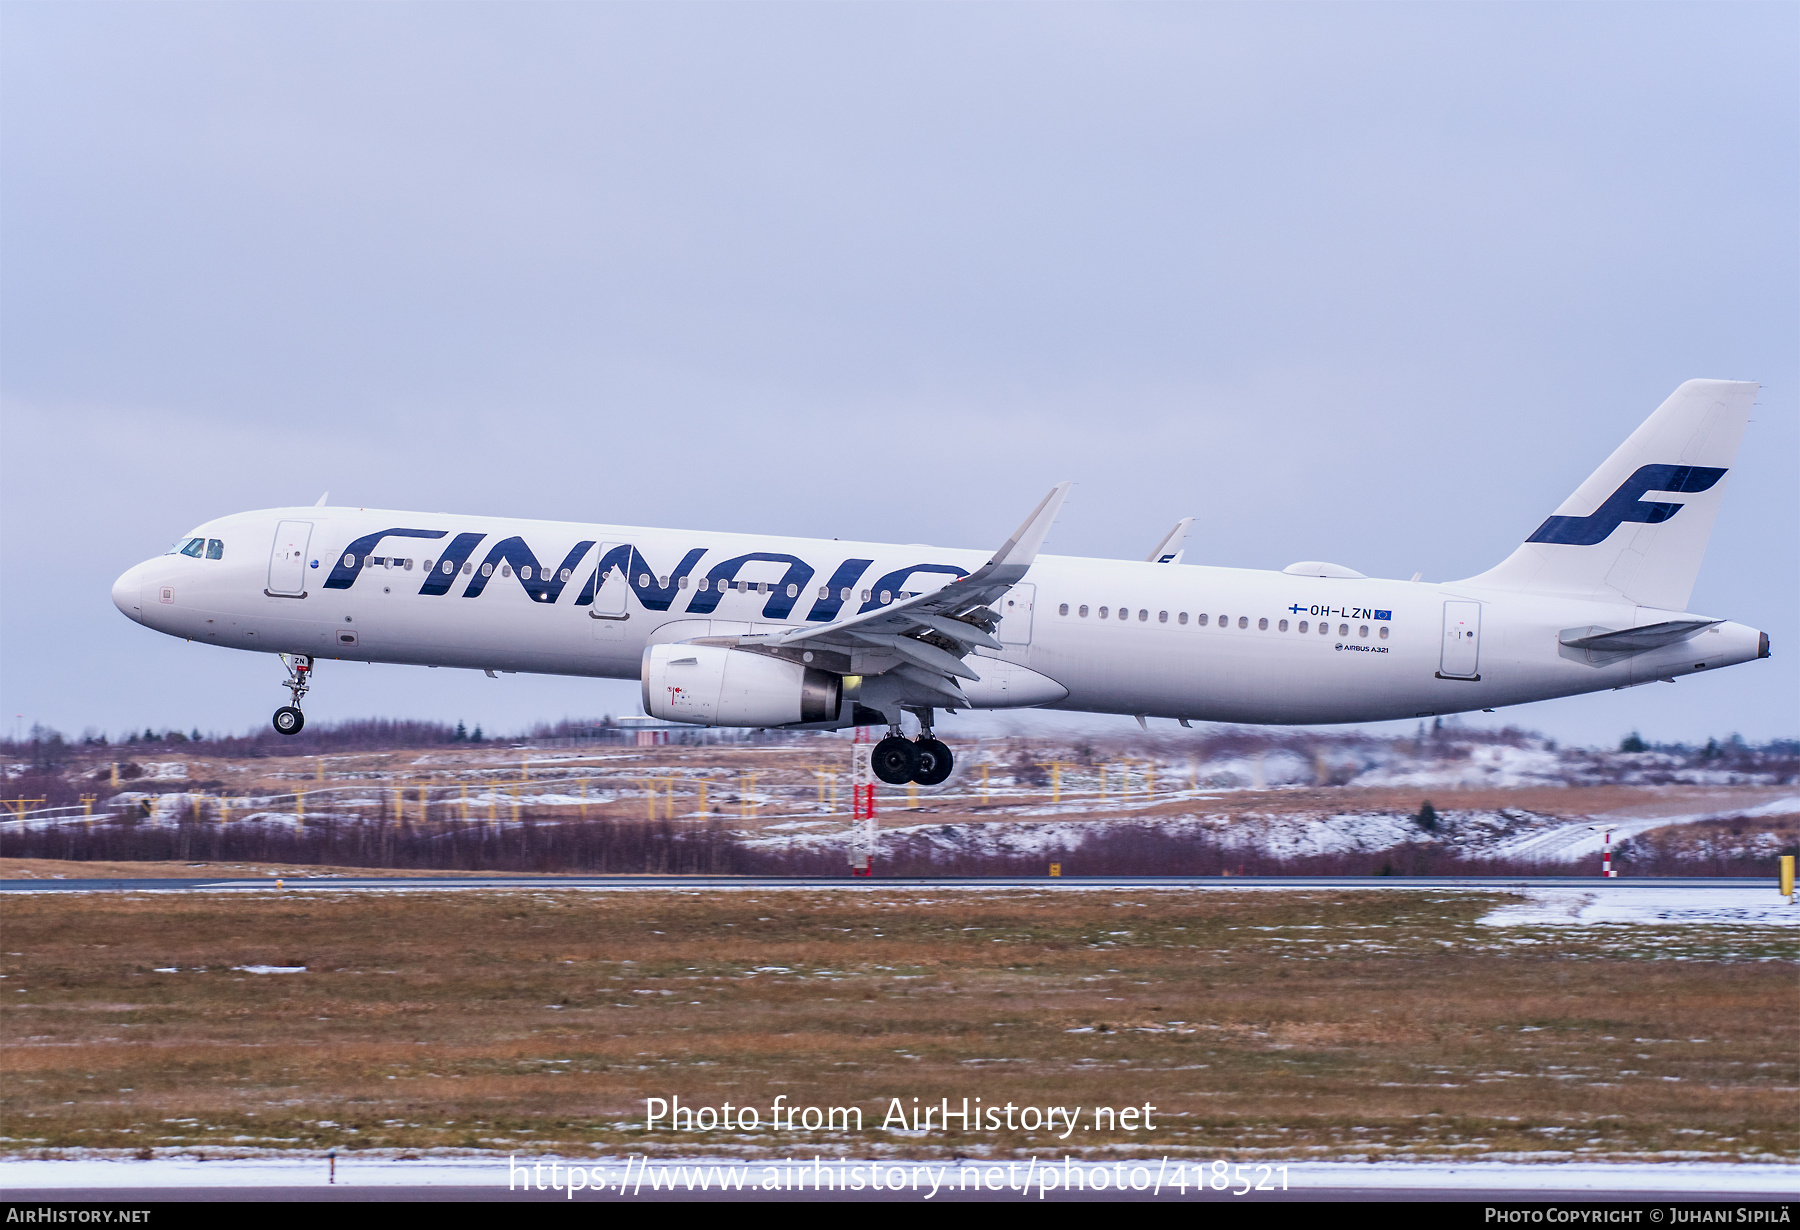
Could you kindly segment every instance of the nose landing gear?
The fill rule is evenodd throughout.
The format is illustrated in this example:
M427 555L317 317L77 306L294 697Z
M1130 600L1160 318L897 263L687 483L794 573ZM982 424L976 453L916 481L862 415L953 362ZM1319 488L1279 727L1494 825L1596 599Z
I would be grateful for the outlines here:
M301 699L309 689L309 678L314 666L314 659L306 655L277 654L290 676L284 686L290 690L291 704L277 709L273 716L272 723L276 731L285 736L297 735L303 728L305 719L300 707Z

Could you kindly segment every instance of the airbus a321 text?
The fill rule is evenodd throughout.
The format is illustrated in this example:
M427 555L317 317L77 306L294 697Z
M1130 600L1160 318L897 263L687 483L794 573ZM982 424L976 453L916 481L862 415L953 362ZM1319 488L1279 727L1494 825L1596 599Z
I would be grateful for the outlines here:
M1182 564L1185 520L1143 562L1064 557L1039 553L1070 484L1057 485L993 554L931 547L313 506L231 514L195 528L164 555L129 569L112 589L117 608L146 627L188 640L282 656L291 696L273 722L286 735L302 729L301 703L321 658L641 680L645 713L677 723L764 728L887 727L872 764L886 782L945 780L953 755L932 733L935 711L1033 707L1239 723L1342 723L1455 713L1671 679L1769 656L1766 633L1686 608L1758 385L1699 379L1681 385L1512 555L1482 574L1446 584L1376 579L1331 563L1298 562L1277 573Z

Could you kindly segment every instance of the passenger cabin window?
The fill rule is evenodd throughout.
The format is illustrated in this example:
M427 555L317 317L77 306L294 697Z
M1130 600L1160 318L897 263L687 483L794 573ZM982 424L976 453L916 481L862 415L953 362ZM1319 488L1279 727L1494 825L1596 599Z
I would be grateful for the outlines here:
M1239 616L1237 625L1239 629L1247 629L1248 625L1248 617Z
M1269 622L1267 618L1259 618L1258 626L1259 630L1267 630L1269 626Z
M520 570L520 577L525 580L530 580L533 574L533 570L531 566L522 566Z
M1303 634L1310 631L1310 625L1308 621L1300 621L1297 627L1297 631Z
M1070 609L1069 604L1065 603L1059 605L1059 615L1064 616L1068 616Z
M1221 628L1225 628L1229 627L1230 617L1226 615L1220 615L1218 618L1218 624Z
M221 539L209 539L206 548L206 558L210 560L220 560L223 556L224 545Z
M1138 614L1139 622L1147 622L1148 617L1148 613L1147 609L1140 609Z
M1109 607L1105 606L1098 607L1098 617L1103 620L1109 618Z
M1379 635L1380 639L1388 639L1389 635L1389 628L1384 625L1379 630Z
M466 576L472 574L474 569L473 561L465 561L462 567L462 573ZM492 572L490 567L489 572Z
M1202 613L1197 616L1197 622L1199 626L1204 627L1209 625L1209 614Z
M1329 635L1329 624L1325 622L1321 621L1318 627L1319 635Z
M1118 609L1117 615L1120 620L1125 620L1129 618L1130 612L1128 608L1122 607Z
M484 563L481 567L481 572L484 577L491 577L494 571L494 567L492 563Z
M1349 626L1346 624L1340 624L1338 633L1339 637L1347 637L1349 633Z
M1089 609L1087 605L1083 604L1078 607L1078 616L1084 618L1088 617Z
M1358 633L1359 637L1363 638L1367 638L1369 634L1369 627L1366 625L1360 625Z
M561 582L566 583L570 581L572 576L572 569L565 568L560 571L559 578ZM684 576L683 581L683 586L685 589L686 579Z
M1165 610L1158 612L1159 622L1167 624L1169 618L1169 613Z
M1186 625L1189 620L1188 612L1183 611L1178 614L1178 623L1181 625Z
M1278 626L1278 631L1285 632L1289 630L1289 621L1284 619L1279 621Z

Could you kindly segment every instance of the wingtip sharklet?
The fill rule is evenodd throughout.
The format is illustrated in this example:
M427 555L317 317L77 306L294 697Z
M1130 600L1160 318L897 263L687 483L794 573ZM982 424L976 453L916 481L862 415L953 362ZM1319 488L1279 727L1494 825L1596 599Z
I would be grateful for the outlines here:
M1073 485L1073 481L1065 481L1054 486L1051 490L1008 540L999 548L989 562L990 566L1028 566L1033 562Z

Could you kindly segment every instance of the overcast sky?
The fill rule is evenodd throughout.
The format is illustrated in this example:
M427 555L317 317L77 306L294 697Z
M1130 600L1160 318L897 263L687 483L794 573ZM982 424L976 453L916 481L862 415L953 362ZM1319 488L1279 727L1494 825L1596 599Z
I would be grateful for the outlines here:
M1748 378L1765 386L1691 605L1769 631L1775 658L1684 681L1506 710L1493 716L1582 742L1800 733L1799 250L1800 9L1793 5L412 5L0 5L0 711L69 730L258 727L285 696L274 659L183 643L129 623L108 600L113 577L208 517L317 499L357 505L995 547L1056 480L1078 481L1048 550L1139 559L1179 516L1197 515L1187 561L1262 568L1326 558L1377 576L1466 577L1507 555L1683 379ZM636 685L327 662L307 706L314 720L386 713L517 728L534 720L632 709Z

